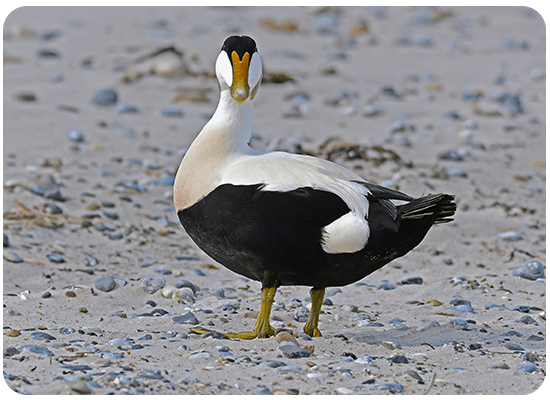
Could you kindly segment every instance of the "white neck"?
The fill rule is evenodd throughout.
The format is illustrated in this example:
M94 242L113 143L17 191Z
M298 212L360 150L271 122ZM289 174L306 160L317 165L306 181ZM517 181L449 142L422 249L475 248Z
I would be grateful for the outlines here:
M229 88L221 91L220 98L217 108L211 119L205 126L196 140L203 139L202 136L211 143L220 146L220 150L224 151L228 156L234 153L248 153L249 149L248 145L251 135L253 107L253 102L249 99L240 105L231 97Z
M250 98L240 105L234 101L230 94L229 88L221 91L219 104L213 116L195 139L183 159L178 171L174 188L174 201L177 209L183 209L193 204L216 187L220 181L224 168L236 158L245 154L255 154L248 145L251 136L252 116L252 102Z

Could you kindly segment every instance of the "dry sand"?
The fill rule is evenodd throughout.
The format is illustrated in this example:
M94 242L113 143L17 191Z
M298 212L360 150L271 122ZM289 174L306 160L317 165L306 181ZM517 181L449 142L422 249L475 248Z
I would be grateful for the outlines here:
M545 25L539 13L527 8L181 8L22 8L10 13L4 25L4 112L3 165L4 261L3 277L4 379L14 392L33 394L254 394L265 393L288 394L528 394L542 386L546 369L546 279L531 280L512 275L515 267L534 259L545 265L545 130ZM390 185L415 196L430 192L454 193L459 207L454 223L434 228L418 248L356 284L332 292L319 320L323 338L297 338L300 346L314 346L312 355L304 358L286 358L274 338L243 341L188 334L192 325L176 323L173 318L191 312L202 326L229 333L252 327L259 304L259 283L246 280L209 260L186 236L172 207L170 179L184 151L215 109L218 93L212 67L223 39L233 33L249 34L257 40L266 74L255 103L253 147L296 149L331 158L374 182ZM300 304L307 307L308 287L280 287L272 323L299 333L304 323L294 319ZM184 279L200 288L194 295L178 299L144 291L144 279L161 276L169 287ZM92 104L95 92L109 87L118 93L117 107ZM97 278L112 277L116 287L109 291L98 290ZM174 106L184 112L182 117L164 117L161 110ZM345 140L347 144L323 146L330 137ZM81 143L67 137L73 129L84 135ZM403 279L421 277L422 284L399 284ZM440 325L417 329L430 320Z

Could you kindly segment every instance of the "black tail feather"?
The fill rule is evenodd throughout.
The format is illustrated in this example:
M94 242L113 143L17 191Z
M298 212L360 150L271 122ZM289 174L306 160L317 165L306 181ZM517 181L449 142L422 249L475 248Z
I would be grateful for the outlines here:
M445 223L453 220L452 216L453 216L456 210L456 203L454 203L454 195L440 194L431 195L432 194L416 199L401 207L401 217L403 220L412 219L420 219L432 215L435 217L433 224Z

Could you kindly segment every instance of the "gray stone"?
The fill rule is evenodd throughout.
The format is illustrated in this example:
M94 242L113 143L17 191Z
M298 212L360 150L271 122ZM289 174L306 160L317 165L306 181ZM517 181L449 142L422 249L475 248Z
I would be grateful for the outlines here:
M189 312L183 315L173 317L172 319L174 323L183 324L188 324L195 325L199 324L199 320L195 317L193 313Z
M112 277L100 277L94 282L94 286L99 290L106 292L108 292L112 290L116 287L116 282L114 278Z
M513 270L513 275L518 276L522 278L532 280L536 280L540 278L545 278L545 266L537 260L532 260L524 264L520 265Z
M152 278L147 278L143 280L143 282L144 288L147 293L152 294L161 289L165 286L166 282L164 278L160 277L150 277Z
M299 358L308 357L312 354L307 350L294 345L284 344L286 345L279 346L279 349L285 357L290 358Z

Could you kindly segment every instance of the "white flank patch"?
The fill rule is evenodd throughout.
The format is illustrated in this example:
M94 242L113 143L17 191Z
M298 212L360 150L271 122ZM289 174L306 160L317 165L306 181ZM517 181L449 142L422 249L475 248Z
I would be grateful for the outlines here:
M324 251L331 254L346 253L352 253L363 249L367 242L370 234L370 230L367 221L363 218L359 218L351 212L349 212L323 228L323 239L322 246Z

